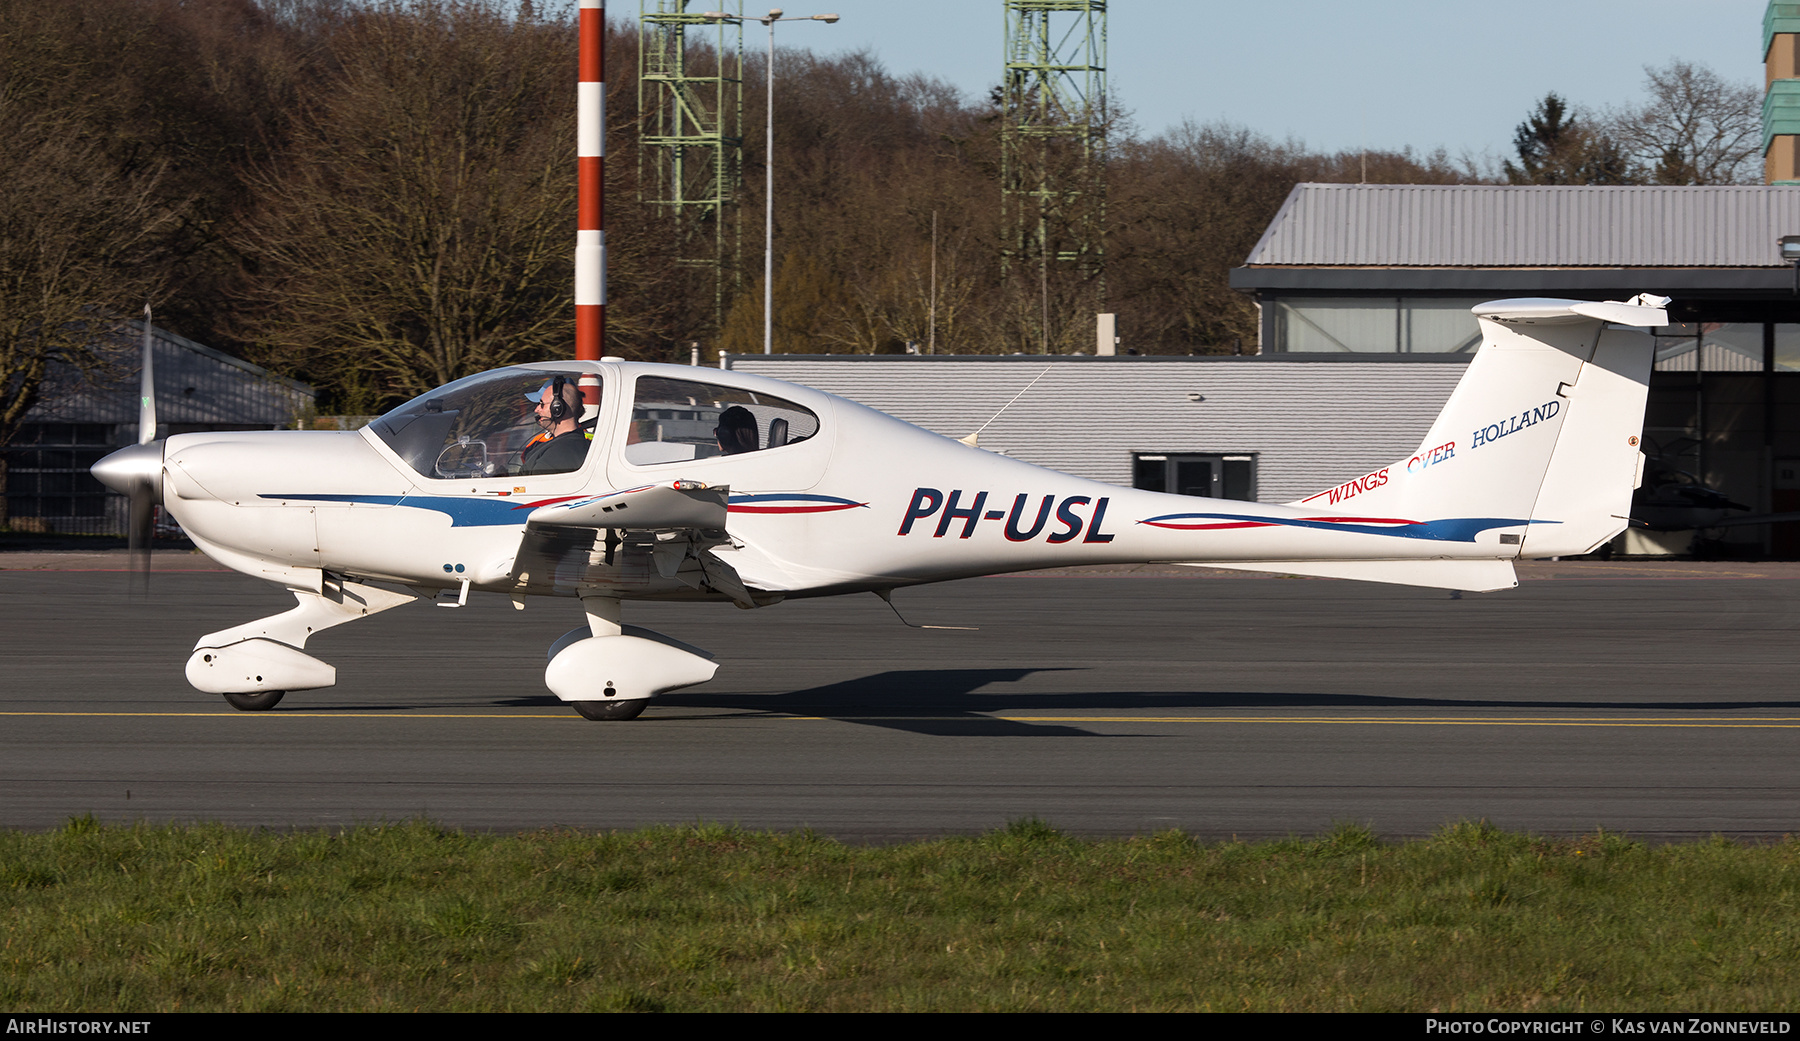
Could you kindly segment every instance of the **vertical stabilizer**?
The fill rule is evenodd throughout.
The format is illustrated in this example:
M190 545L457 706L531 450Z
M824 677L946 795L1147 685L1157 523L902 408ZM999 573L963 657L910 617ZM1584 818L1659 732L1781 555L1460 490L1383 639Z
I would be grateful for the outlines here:
M1485 527L1483 539L1493 539L1496 556L1548 556L1586 553L1624 529L1639 469L1639 449L1653 351L1652 337L1636 328L1667 324L1665 301L1640 298L1630 303L1532 299L1496 301L1473 308L1482 328L1482 347L1415 454L1370 474L1293 504L1343 514L1429 520L1476 518L1509 522Z

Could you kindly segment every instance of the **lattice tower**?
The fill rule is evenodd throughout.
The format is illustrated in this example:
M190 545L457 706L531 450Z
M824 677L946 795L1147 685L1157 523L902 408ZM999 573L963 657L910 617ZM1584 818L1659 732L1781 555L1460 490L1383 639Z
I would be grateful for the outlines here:
M679 262L712 271L715 330L723 325L724 308L738 290L741 225L738 203L742 186L743 106L742 0L710 0L694 5L725 13L728 19L708 19L704 10L688 11L690 0L640 0L639 111L643 120L639 152L641 196L665 210L680 250Z

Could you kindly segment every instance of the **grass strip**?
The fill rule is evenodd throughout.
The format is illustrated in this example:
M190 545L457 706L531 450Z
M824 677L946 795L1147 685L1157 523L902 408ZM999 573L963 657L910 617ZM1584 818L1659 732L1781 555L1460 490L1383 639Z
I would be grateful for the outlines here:
M421 822L329 832L276 832L212 826L106 826L82 817L51 833L0 832L0 1008L35 1011L965 1010L1786 1011L1800 994L1800 841L1749 847L1722 840L1650 847L1606 832L1568 841L1505 833L1482 822L1455 824L1429 839L1385 845L1364 828L1344 825L1322 838L1201 844L1178 832L1125 840L1075 840L1034 819L986 835L884 847L851 846L810 834L761 834L721 827L655 828L629 832L466 833Z

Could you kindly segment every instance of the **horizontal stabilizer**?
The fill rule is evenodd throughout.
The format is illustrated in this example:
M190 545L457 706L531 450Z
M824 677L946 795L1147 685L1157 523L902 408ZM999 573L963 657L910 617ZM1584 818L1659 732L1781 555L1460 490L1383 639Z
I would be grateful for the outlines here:
M728 486L703 486L697 482L678 481L670 484L651 485L537 507L528 517L529 524L571 527L658 530L690 529L721 530L726 527Z
M1181 562L1181 566L1201 567L1354 580L1479 592L1503 590L1516 587L1518 583L1511 561L1486 559L1422 559L1418 560L1335 561L1285 561Z
M1627 302L1612 301L1598 302L1541 298L1522 298L1492 301L1471 309L1478 317L1511 324L1561 324L1593 319L1615 324L1642 327L1655 327L1667 325L1666 298L1641 294Z

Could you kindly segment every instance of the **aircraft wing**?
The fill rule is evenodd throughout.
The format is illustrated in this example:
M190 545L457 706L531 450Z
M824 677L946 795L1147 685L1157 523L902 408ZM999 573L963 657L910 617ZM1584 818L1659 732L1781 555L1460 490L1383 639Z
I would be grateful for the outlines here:
M725 486L707 486L693 481L677 481L667 484L649 485L554 503L537 508L528 516L528 526L540 527L629 529L643 531L695 529L702 530L723 530L726 526L729 488Z
M726 544L728 485L707 486L694 480L636 487L549 504L532 510L510 569L513 579L530 591L561 592L588 587L643 588L668 579L720 593L748 608L758 602L730 565L709 551Z

